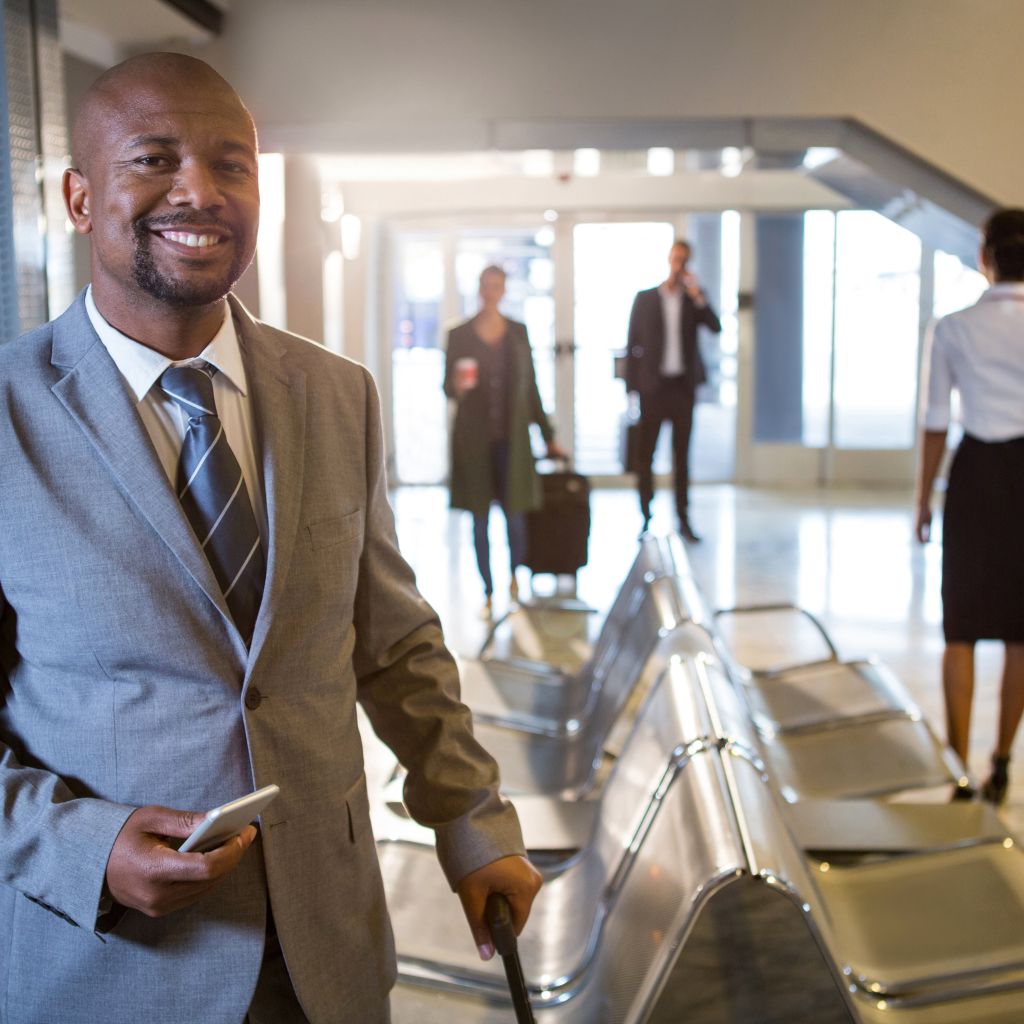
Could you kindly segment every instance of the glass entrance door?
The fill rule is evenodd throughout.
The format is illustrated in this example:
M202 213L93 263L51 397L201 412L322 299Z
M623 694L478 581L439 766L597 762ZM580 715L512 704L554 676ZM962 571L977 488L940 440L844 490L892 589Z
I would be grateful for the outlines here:
M447 481L449 408L443 387L447 330L477 312L480 271L492 263L506 270L506 294L502 307L508 317L525 322L532 346L540 393L546 409L557 418L552 247L555 233L542 223L520 227L448 227L433 229L399 229L393 233L390 307L391 359L391 394L395 481L404 484L440 484Z
M659 285L667 275L669 249L680 233L676 224L667 220L635 222L578 222L573 229L574 393L575 458L580 471L592 476L617 477L622 474L622 430L628 402L624 382L614 375L615 358L625 352L630 310L637 291ZM723 322L723 332L718 338L701 328L698 339L708 373L708 382L699 390L691 449L691 476L694 481L725 481L733 479L736 425L738 222L735 214L692 214L686 222L686 236L693 248L692 268ZM671 472L670 435L665 429L655 452L654 469L659 475Z

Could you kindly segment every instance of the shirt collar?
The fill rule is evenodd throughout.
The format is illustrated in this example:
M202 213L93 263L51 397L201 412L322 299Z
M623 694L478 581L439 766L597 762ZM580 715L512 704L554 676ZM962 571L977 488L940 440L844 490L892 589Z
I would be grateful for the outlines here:
M105 320L95 304L90 284L86 294L86 308L91 324L138 401L142 401L166 369L172 365L183 365L196 361L191 359L176 362L120 332ZM196 360L203 360L215 366L227 381L243 395L247 395L247 384L236 331L229 307L225 302L224 319L220 328Z
M982 300L1003 298L1024 299L1024 282L1011 281L1013 282L1000 282L992 284L981 296Z

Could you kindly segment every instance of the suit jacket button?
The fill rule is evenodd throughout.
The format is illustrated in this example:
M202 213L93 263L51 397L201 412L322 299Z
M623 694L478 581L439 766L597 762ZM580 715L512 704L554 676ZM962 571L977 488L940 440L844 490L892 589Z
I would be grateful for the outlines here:
M257 709L260 705L262 701L262 696L259 690L254 686L250 686L245 695L244 702L247 708L251 710Z

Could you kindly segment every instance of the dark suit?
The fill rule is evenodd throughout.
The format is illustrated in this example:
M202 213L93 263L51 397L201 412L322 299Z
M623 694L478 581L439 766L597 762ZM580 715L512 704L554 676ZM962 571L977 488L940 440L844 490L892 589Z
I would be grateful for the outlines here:
M713 309L707 304L700 306L684 291L680 299L682 306L680 321L681 344L684 373L680 376L663 376L662 371L665 337L665 321L659 287L638 291L630 314L626 368L627 391L638 393L640 400L639 444L637 453L638 487L642 513L646 520L650 518L650 503L653 496L652 461L661 425L667 418L672 425L674 475L677 512L681 522L686 522L688 513L689 445L696 390L706 379L706 369L700 353L697 338L697 325L703 325L716 333L721 332L721 324Z

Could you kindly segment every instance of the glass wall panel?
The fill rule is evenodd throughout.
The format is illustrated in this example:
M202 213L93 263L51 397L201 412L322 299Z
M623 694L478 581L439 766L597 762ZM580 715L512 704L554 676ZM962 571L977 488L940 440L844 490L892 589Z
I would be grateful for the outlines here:
M958 257L941 251L936 251L934 259L934 281L933 316L938 318L974 304L988 285L986 278L977 269L964 265Z
M738 348L739 215L735 210L721 213L703 213L690 215L687 230L694 245L693 269L722 323L722 332L718 336L701 327L697 336L708 374L707 383L698 390L694 430L691 442L691 479L697 482L732 480L735 470L735 454ZM671 460L666 430L661 446L667 470Z
M573 232L574 262L575 408L575 463L580 472L588 474L616 474L621 472L620 447L621 420L626 409L625 384L614 376L614 356L626 349L629 316L636 291L658 285L666 278L668 254L675 236L670 222L637 223L593 223L576 225Z
M443 392L444 356L441 320L445 281L443 246L439 234L409 234L398 235L395 248L394 291L392 298L392 399L395 448L395 469L398 482L410 484L434 484L443 482L447 475L447 400Z
M872 211L844 211L837 216L836 310L835 343L835 445L840 448L881 449L911 448L914 441L915 405L918 351L921 242L912 233Z
M829 211L808 211L804 216L803 318L802 405L803 409L802 422L803 445L823 449L829 442L830 379L831 375L833 316L833 280L835 265L835 214Z

